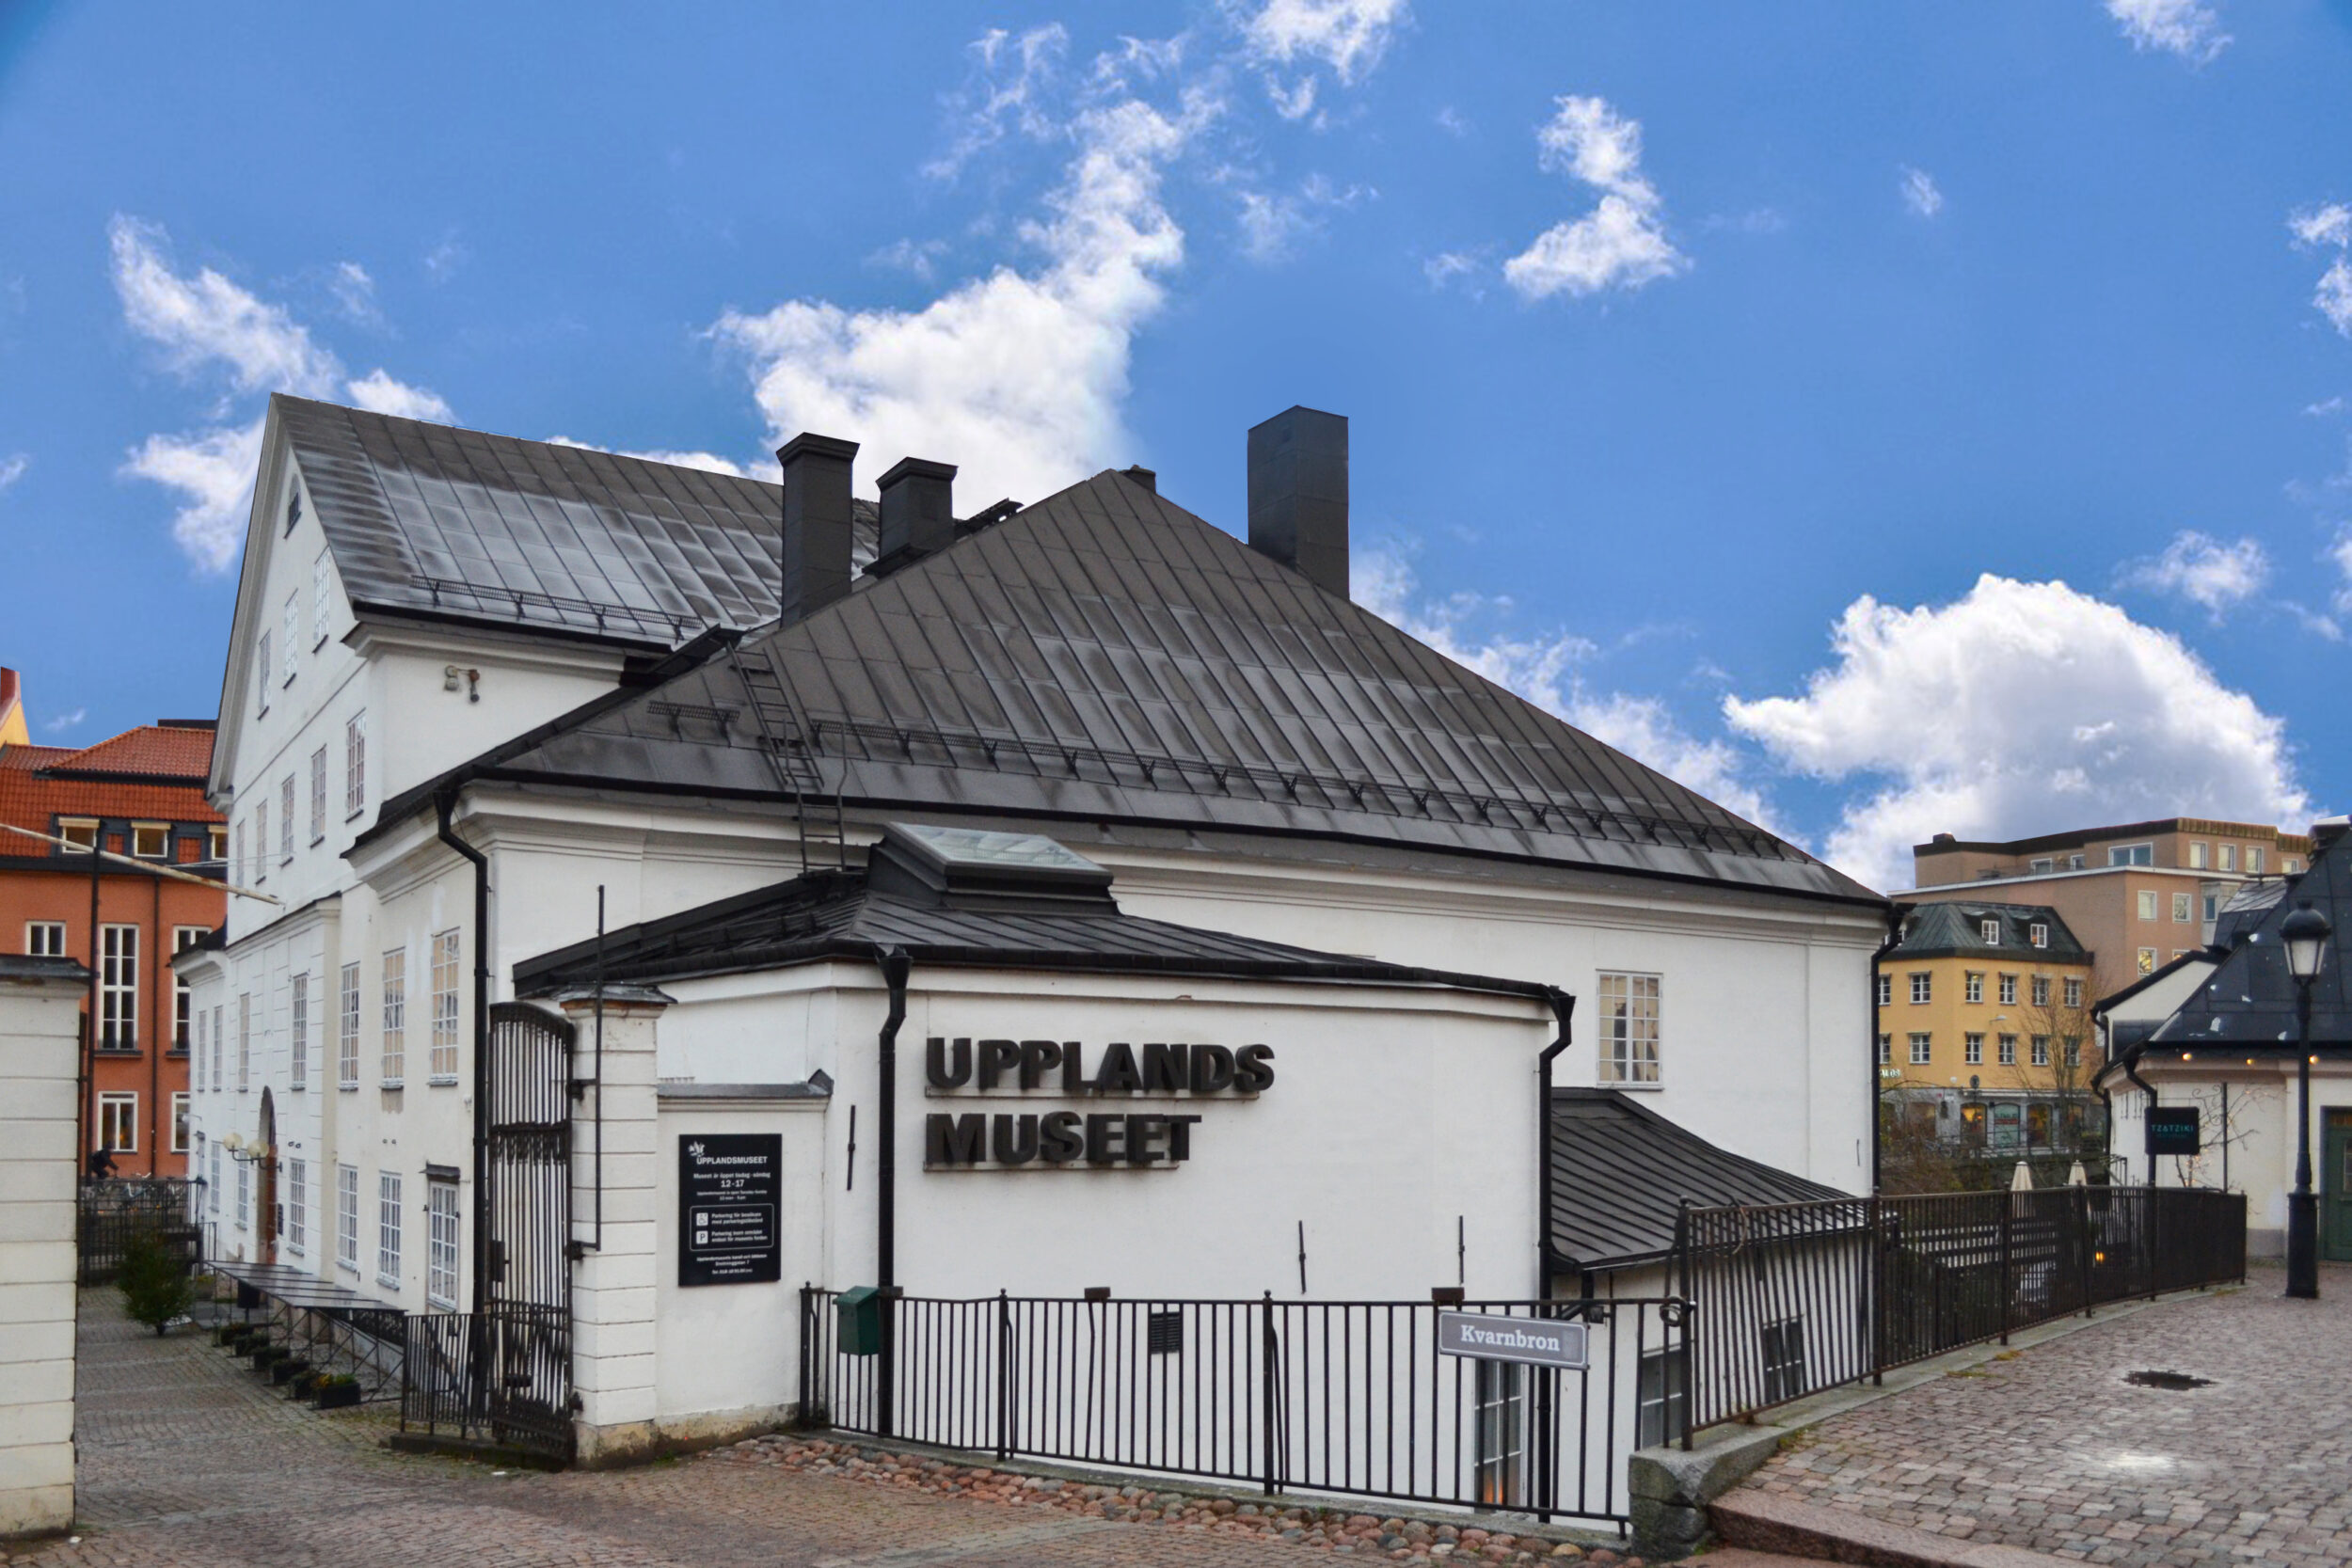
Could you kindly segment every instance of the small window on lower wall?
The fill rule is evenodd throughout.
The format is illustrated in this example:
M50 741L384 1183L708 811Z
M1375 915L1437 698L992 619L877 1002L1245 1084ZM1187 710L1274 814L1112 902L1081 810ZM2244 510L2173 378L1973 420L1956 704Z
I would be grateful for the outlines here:
M1607 973L1598 975L1601 1014L1598 1079L1603 1084L1654 1085L1660 1082L1662 977L1655 974Z
M1518 1364L1481 1359L1475 1362L1476 1419L1475 1423L1477 1499L1481 1504L1504 1507L1518 1505L1524 1492L1527 1368Z
M1688 1402L1682 1356L1678 1350L1662 1349L1643 1354L1639 1364L1637 1402L1638 1418L1637 1448L1655 1448L1678 1438L1688 1421Z
M1760 1331L1764 1402L1769 1404L1799 1398L1808 1390L1804 1320L1800 1317L1765 1324Z
M429 1175L427 1182L428 1243L427 1297L431 1304L453 1311L457 1306L460 1249L460 1215L457 1182Z

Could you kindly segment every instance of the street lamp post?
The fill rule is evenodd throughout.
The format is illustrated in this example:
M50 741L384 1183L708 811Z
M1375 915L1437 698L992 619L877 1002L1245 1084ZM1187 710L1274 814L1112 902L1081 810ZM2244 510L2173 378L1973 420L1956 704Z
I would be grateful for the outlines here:
M2298 1054L2297 1149L2296 1185L2289 1199L2286 1296L2317 1300L2317 1197L2312 1190L2311 1134L2311 992L2333 930L2328 921L2305 899L2281 922L2280 934L2297 995Z

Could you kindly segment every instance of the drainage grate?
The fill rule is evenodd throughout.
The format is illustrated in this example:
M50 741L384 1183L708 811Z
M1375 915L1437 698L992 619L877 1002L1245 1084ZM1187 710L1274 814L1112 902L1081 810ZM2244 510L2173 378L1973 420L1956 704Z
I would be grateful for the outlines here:
M2174 1371L2150 1370L2136 1370L2126 1374L2125 1381L2135 1386L2174 1391L2185 1391L2211 1386L2212 1380Z

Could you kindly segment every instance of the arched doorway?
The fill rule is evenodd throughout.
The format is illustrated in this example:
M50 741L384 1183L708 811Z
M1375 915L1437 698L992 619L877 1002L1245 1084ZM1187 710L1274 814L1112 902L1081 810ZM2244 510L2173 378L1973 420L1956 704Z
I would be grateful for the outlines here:
M262 1265L275 1264L280 1221L278 1203L278 1162L275 1131L274 1102L270 1089L265 1085L262 1096L256 1156L259 1168L258 1198L254 1220L258 1239L256 1259Z

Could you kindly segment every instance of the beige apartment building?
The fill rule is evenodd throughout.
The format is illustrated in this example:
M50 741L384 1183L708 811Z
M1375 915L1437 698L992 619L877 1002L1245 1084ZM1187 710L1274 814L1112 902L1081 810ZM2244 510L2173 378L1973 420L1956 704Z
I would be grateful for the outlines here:
M1992 898L2047 906L2057 912L2095 961L2094 996L2110 994L2210 942L2216 919L2236 886L2253 878L2297 874L2308 866L2312 850L2309 837L2261 825L2179 817L2048 834L2009 842L1969 842L1944 833L1914 848L1916 887L1893 895L1906 903L1972 902Z

